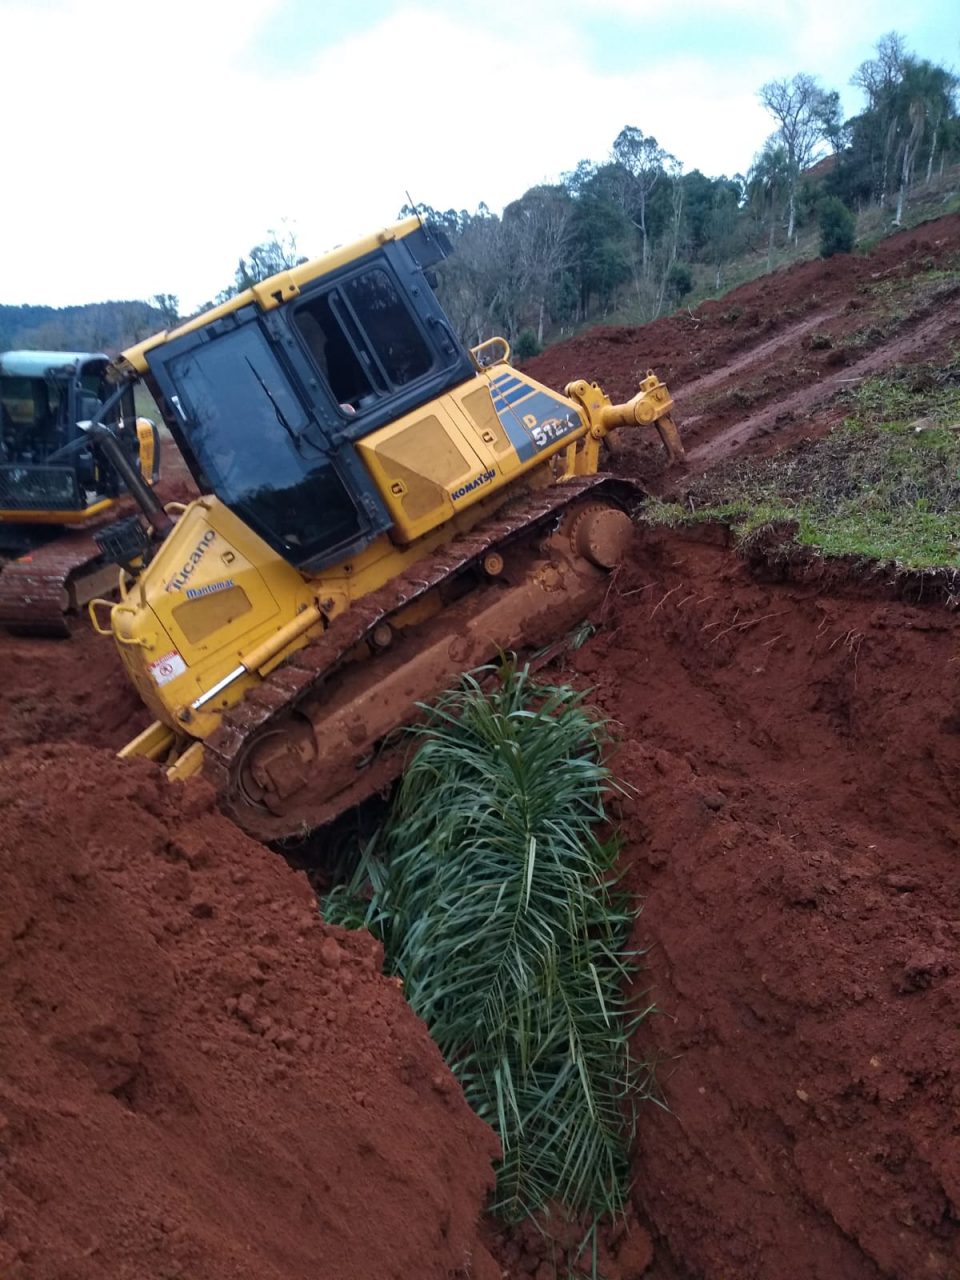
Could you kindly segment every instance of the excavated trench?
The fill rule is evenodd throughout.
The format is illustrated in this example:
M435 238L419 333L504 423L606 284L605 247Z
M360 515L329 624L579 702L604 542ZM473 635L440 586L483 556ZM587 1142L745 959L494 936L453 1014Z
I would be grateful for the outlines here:
M960 970L957 959L960 732L956 617L940 604L918 605L847 582L766 581L706 530L696 537L644 531L608 597L600 630L564 668L613 722L620 746L613 765L628 791L614 806L630 886L644 906L634 940L646 953L641 981L660 1011L643 1026L637 1049L656 1063L663 1104L642 1110L632 1201L657 1245L652 1277L949 1277L960 1267L957 1028L960 1023ZM40 711L32 744L8 750L0 774L6 907L4 1064L6 1264L10 1276L50 1276L81 1240L92 1250L87 1276L120 1257L132 1269L168 1256L198 1276L233 1275L309 1275L308 1257L334 1256L381 1195L409 1230L448 1241L421 1273L441 1275L474 1231L492 1146L414 1020L356 940L312 923L306 884L213 811L204 787L168 787L148 764L126 767L84 744L86 716L104 747L127 736L122 714L111 729L114 655L84 642L35 642L34 686L14 692L21 745L29 703ZM536 1239L488 1242L510 1276L548 1265ZM606 1274L627 1280L636 1270L638 1228L611 1243ZM292 1221L314 1223L292 1254L279 1241ZM56 682L66 671L86 682L67 700ZM417 1180L428 1165L441 1173L426 1192ZM254 1246L245 1206L258 1200ZM84 1196L65 1194L84 1166Z
M666 1109L645 1112L634 1167L637 1204L683 1268L698 1276L847 1278L954 1276L960 1263L960 1144L955 1121L960 1085L955 1047L960 1008L957 950L960 763L960 637L953 612L863 593L855 581L819 585L761 580L723 546L654 533L641 537L634 561L618 580L605 628L574 659L623 743L614 767L631 791L619 804L628 880L644 906L634 941L647 950L645 980L660 1011L643 1029L640 1047L655 1061Z
M614 804L627 882L643 906L633 941L646 952L638 980L660 1010L638 1032L637 1050L655 1063L662 1104L641 1111L629 1229L603 1238L600 1260L609 1279L912 1280L960 1274L958 858L960 854L960 649L954 612L876 574L867 584L841 566L820 579L783 561L745 563L714 529L695 534L644 529L610 588L596 635L561 667L614 723L624 793ZM0 1269L13 1280L153 1275L195 1277L421 1276L549 1279L555 1272L535 1232L495 1236L478 1224L495 1148L395 986L378 975L375 948L316 921L306 881L216 813L204 784L170 785L145 761L123 766L110 755L142 722L110 645L81 630L68 642L0 637L0 1062ZM731 426L709 372L759 349L771 395L756 399L757 413L796 393L807 341L827 304L838 317L873 271L899 282L911 260L920 275L960 249L960 220L948 219L870 258L816 277L813 263L751 286L703 312L685 338L684 317L596 338L597 366L617 354L621 379L650 364L669 375L701 447ZM799 421L795 412L741 447L766 449L824 429L838 416L832 403ZM817 307L815 325L777 342L750 308L782 320L791 290ZM622 455L620 466L675 485L645 444ZM588 345L550 353L556 382L585 371ZM960 332L955 301L938 330L945 345Z

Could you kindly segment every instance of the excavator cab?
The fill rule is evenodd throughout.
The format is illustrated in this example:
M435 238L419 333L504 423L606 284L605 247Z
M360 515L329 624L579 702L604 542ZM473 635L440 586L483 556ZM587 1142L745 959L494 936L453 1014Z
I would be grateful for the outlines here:
M112 389L107 378L109 359L104 354L31 351L13 351L0 354L0 540L19 545L18 526L75 525L108 508L124 488L118 473L81 424L98 419L102 405L109 400ZM110 411L108 424L129 457L142 469L145 463L153 482L159 456L154 427L137 422L131 387Z

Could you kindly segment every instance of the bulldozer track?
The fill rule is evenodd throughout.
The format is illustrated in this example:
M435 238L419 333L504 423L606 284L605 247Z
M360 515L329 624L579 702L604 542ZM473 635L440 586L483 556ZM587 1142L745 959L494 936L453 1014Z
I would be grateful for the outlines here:
M273 671L236 706L226 711L217 729L205 741L203 774L217 789L220 806L249 833L263 839L280 839L295 832L280 832L276 815L265 813L259 822L256 809L239 791L239 770L247 745L306 698L316 693L349 653L378 624L458 574L490 548L506 545L515 537L529 533L584 495L612 497L627 507L646 496L636 484L601 474L570 480L512 502L478 528L457 538L422 564L354 604L331 622L327 630ZM379 791L397 776L402 763L400 750L386 750L368 765L356 782L330 799L318 800L311 817L312 826L320 826Z
M18 634L69 636L68 611L76 608L79 602L73 598L71 588L77 580L102 570L115 576L112 566L107 566L92 534L86 530L63 536L48 544L39 546L17 559L7 563L0 574L0 626Z

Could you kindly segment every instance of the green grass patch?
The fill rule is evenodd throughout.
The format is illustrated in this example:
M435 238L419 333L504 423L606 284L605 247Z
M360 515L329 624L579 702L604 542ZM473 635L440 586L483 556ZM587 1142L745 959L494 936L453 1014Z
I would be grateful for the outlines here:
M960 211L960 192L955 189L960 170L955 165L944 180L938 179L930 190L915 189L905 205L901 227L895 227L892 222L893 209L890 204L880 207L872 206L857 218L858 235L857 252L867 253L884 239L902 230L913 229L924 224Z
M539 686L525 670L508 670L491 690L473 674L429 710L416 754L404 775L390 820L349 885L334 890L321 905L325 920L350 926L366 925L383 941L388 970L402 977L407 1000L425 1022L474 1110L495 1128L502 1143L494 1210L509 1219L522 1218L557 1200L575 1214L617 1214L624 1206L636 1103L647 1085L646 1068L630 1059L629 1036L646 1011L637 1011L624 991L630 976L626 948L635 911L615 883L616 844L598 835L611 778L602 760L603 730L571 688Z
M903 278L886 279L863 286L863 292L878 300L889 316L897 316L910 313L920 305L932 305L939 302L946 303L956 296L960 282L960 255L955 255L941 265L934 267L932 258L927 260L927 269Z
M714 470L691 487L683 503L648 503L643 519L656 524L719 520L733 523L744 541L773 525L793 524L797 542L831 555L861 555L912 569L960 565L960 357L943 367L920 366L901 370L886 378L870 379L850 394L851 416L824 438L769 459L731 463Z

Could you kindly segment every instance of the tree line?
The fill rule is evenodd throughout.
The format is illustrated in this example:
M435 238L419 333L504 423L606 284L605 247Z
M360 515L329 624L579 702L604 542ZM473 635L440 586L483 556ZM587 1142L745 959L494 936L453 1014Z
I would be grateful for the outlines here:
M535 185L497 214L482 204L474 211L404 206L400 215L418 214L447 233L456 252L440 266L439 291L459 335L469 344L503 332L520 356L533 354L545 340L617 312L642 323L680 304L692 291L721 293L731 264L749 254L764 253L770 270L776 249L795 242L801 230L820 219L824 253L852 247L853 214L872 206L889 210L892 226L901 225L909 201L960 158L960 119L957 108L958 78L951 70L911 55L901 34L885 34L850 79L865 95L864 110L844 121L838 93L804 72L762 85L757 94L775 126L746 173L709 177L696 169L685 173L682 161L637 125L624 126L601 161L583 159L556 182ZM104 303L64 308L0 306L0 350L16 346L115 351L178 321L179 301L173 294L157 294L147 302ZM206 306L221 302L276 272L305 261L286 222L238 261L232 280Z
M912 192L928 185L960 156L960 123L957 112L958 79L950 70L909 54L902 36L892 31L877 42L874 56L856 69L851 82L865 92L865 109L847 121L842 118L839 95L805 72L763 85L757 93L775 126L746 174L710 177L695 169L686 173L680 160L638 126L622 128L604 161L582 160L556 183L534 186L497 215L483 204L474 212L407 206L443 229L455 244L455 255L442 265L441 298L464 340L474 343L499 330L519 344L519 354L531 354L547 337L621 309L642 322L678 305L692 290L695 278L721 293L728 264L749 253L766 250L768 270L776 247L794 243L801 229L823 216L825 253L851 245L853 213L874 205L891 210L893 227L900 224Z
M158 295L150 301L127 300L75 305L60 308L38 305L0 305L0 351L19 349L64 351L115 352L144 338L176 321L176 300L169 295Z

